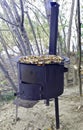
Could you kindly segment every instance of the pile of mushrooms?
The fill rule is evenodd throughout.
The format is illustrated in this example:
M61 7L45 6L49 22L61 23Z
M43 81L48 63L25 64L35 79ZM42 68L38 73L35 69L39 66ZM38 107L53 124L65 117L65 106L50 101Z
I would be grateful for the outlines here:
M19 59L19 62L22 63L32 64L41 65L48 64L57 63L61 63L63 59L64 58L59 57L61 56L51 55L46 55L36 56L30 55L32 56L24 56Z

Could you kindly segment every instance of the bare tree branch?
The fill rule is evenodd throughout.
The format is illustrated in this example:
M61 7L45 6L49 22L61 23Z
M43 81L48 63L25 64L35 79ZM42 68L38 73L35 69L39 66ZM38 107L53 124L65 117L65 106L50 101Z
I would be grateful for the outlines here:
M42 10L40 10L34 5L29 1L25 1L34 7L38 12L40 12L41 15L46 19L48 18L40 11Z
M32 30L33 34L36 44L36 45L38 52L39 56L40 55L40 51L37 40L36 36L33 25L32 23L29 15L27 11L27 16Z
M4 22L6 22L14 26L19 27L19 26L13 23L12 23L4 18L0 16L0 19L4 20Z

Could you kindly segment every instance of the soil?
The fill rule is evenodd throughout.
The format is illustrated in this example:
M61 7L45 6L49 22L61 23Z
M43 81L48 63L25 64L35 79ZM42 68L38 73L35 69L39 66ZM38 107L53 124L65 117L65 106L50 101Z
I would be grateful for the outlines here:
M55 127L55 115L54 104L54 100L50 101L50 105L48 106L45 105L44 101L41 101L37 103L34 107L30 108L19 107L18 112L18 121L15 120L16 112L16 107L13 103L13 101L4 105L0 108L0 130L34 130L56 130ZM83 130L83 110L82 106L79 110L78 108L80 105L79 89L78 86L70 86L72 87L65 88L64 91L63 96L62 94L59 98L59 108L60 114L59 112L60 118L60 130Z

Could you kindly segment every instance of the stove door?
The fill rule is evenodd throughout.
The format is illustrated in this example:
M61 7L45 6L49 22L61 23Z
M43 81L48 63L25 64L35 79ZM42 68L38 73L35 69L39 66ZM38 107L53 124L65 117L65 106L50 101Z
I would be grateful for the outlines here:
M43 87L39 84L30 84L24 83L20 83L19 87L20 97L21 99L28 100L39 100L43 99L43 90L42 92Z

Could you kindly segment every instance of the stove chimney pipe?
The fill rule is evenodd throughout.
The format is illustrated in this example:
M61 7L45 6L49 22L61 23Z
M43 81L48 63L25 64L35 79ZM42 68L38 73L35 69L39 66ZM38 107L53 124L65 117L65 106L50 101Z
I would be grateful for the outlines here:
M51 2L51 12L50 25L50 34L49 47L49 54L53 54L56 55L57 45L57 41L58 27L58 20L59 8L59 4L55 2Z

